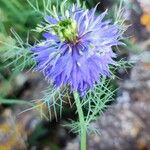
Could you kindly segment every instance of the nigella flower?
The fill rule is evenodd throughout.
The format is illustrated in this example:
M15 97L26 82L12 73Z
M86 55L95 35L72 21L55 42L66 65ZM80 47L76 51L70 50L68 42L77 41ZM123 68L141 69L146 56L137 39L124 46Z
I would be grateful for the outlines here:
M44 76L53 82L54 85L58 87L64 85L70 86L71 90L80 92L82 94L91 87L97 82L98 82L101 76L110 76L111 74L109 68L109 64L115 64L113 59L117 55L112 51L112 47L121 44L119 41L121 34L119 27L115 24L113 24L109 21L103 21L104 18L107 12L105 12L100 15L99 16L95 15L96 8L89 10L78 9L74 6L71 10L67 11L66 16L58 16L56 17L48 16L45 18L46 24L42 29L44 31L43 36L45 39L40 43L36 45L31 49L34 54L34 59L37 61L36 70L43 72Z

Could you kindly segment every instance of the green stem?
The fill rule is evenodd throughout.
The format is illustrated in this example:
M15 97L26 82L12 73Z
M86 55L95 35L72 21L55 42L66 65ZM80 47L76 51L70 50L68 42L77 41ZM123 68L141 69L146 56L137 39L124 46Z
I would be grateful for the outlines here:
M74 91L76 92L73 92L74 97L78 113L79 117L80 125L81 128L80 133L81 140L80 138L80 150L86 150L86 146L87 145L86 141L87 143L86 139L86 135L87 133L86 132L85 121L83 112L82 107L80 100L80 98L78 92Z

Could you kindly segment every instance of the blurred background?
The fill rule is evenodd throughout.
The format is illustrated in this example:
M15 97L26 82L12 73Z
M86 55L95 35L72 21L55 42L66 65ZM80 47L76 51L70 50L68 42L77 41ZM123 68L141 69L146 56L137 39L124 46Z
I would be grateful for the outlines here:
M47 114L47 108L40 104L40 100L43 96L43 91L47 90L48 84L40 73L34 73L28 69L33 65L33 62L28 62L27 64L23 64L23 60L31 56L26 52L22 58L22 51L19 51L20 46L25 52L25 49L28 45L28 43L32 45L34 44L35 39L40 39L39 35L32 31L43 19L40 14L36 12L26 0L0 0L0 150L78 150L79 138L76 134L69 132L69 128L63 126L67 121L76 118L74 107L64 107L62 117L56 121L55 116L52 116L52 120L50 122L47 117L42 114ZM118 90L115 95L115 101L109 105L107 109L101 117L97 121L92 123L92 126L100 129L100 135L96 134L90 134L88 137L88 150L150 150L150 66L150 0L123 0L123 17L126 18L125 24L129 26L125 34L126 39L123 39L127 46L119 47L118 54L118 60L122 60L122 59L134 62L133 64L117 70L117 78L112 83ZM108 8L109 12L108 18L115 21L116 6L120 6L120 0L91 0L86 2L87 8L93 8L99 1L100 3L96 13L100 13ZM29 101L36 100L35 104L36 108L22 113L24 110L30 108ZM38 0L38 5L41 9L44 1ZM37 5L36 0L28 0L35 6ZM56 4L57 0L53 0L52 3ZM24 45L22 41L27 41ZM72 0L68 2L76 2ZM18 40L20 44L18 48Z

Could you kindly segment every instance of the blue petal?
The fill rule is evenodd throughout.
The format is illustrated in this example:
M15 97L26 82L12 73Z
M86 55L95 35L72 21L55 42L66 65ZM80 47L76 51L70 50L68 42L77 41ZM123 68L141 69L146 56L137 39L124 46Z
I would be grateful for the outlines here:
M47 32L46 32L42 34L44 38L48 39L49 40L53 40L57 42L59 42L60 41L58 37L58 36L52 34Z
M57 24L58 22L56 19L50 16L47 16L43 19L45 19L45 21L51 24Z

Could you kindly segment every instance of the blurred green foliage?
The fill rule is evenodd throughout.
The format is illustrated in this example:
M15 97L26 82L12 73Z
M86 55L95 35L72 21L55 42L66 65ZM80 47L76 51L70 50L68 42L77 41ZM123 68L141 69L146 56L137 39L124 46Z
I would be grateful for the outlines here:
M26 35L28 31L36 26L36 24L40 22L41 21L41 17L33 10L26 0L1 0L0 3L0 12L2 20L1 18L0 23L0 30L3 34L8 35L10 34L10 28L14 28L17 33L20 33L22 38L26 38Z
M33 39L33 38L32 34L28 35L29 31L34 28L36 27L37 23L41 22L42 18L42 16L33 10L33 9L26 0L1 0L0 3L0 18L1 16L0 23L0 97L4 97L8 95L12 89L13 85L12 86L11 80L15 77L14 74L16 75L16 69L18 73L22 71L22 70L26 68L26 66L33 65L33 64L30 59L29 61L30 56L29 51L25 47L29 46L29 42L32 43ZM39 7L42 7L43 1L39 1ZM35 0L31 0L31 3L32 1L35 5ZM13 66L14 70L11 70ZM36 37L35 32L34 35Z

